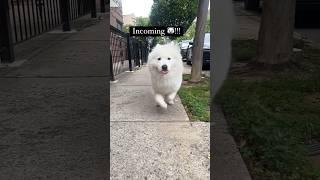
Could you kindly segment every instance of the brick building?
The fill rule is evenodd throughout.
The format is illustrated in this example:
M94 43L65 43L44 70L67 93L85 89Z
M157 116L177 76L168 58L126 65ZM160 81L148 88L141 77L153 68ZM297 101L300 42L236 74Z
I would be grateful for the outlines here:
M115 27L120 30L122 30L123 26L123 22L122 7L122 1L120 0L111 0L110 3L110 25L114 26Z
M123 19L124 25L135 25L136 23L136 18L134 14L130 14L126 15L123 15Z

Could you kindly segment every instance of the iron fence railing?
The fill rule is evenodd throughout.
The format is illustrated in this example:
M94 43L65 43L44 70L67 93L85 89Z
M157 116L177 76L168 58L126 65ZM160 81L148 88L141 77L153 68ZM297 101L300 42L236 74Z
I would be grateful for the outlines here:
M110 26L110 37L111 67L111 75L112 75L111 79L114 80L114 77L126 71L132 71L134 67L139 67L145 63L147 62L148 50L146 41L139 40L135 38L129 36L129 34L121 31L118 29L112 26Z
M14 43L18 43L36 36L44 32L51 30L61 24L61 0L10 0L9 9L10 20L13 33L13 39ZM74 20L84 15L89 13L91 8L91 0L69 0L69 7L70 19Z
M96 2L97 0L0 0L0 63L12 63L15 59L13 46L19 43L32 38L55 28L59 25L62 25L62 31L70 31L72 21L91 12L91 18L97 18ZM101 8L101 12L105 12L106 0L100 0Z

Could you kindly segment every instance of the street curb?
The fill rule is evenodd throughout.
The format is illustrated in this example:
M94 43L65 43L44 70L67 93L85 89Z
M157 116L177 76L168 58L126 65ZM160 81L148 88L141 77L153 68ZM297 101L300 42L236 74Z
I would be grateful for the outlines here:
M213 157L213 164L211 164L212 169L212 173L213 179L226 180L251 180L250 174L243 160L235 142L232 136L230 135L225 117L220 107L215 104L214 107L213 118L214 124L211 133L211 137L213 137L213 145L211 149L214 155Z

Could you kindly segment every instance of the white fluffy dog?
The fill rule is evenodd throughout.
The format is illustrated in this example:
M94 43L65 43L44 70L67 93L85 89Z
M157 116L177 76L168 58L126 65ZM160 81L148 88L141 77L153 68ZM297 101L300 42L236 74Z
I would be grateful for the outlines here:
M148 65L151 75L152 86L154 91L154 95L157 105L165 109L167 108L167 104L171 105L174 104L174 100L177 93L180 88L182 83L183 67L182 57L180 53L180 49L179 46L172 42L164 45L157 45L148 56Z

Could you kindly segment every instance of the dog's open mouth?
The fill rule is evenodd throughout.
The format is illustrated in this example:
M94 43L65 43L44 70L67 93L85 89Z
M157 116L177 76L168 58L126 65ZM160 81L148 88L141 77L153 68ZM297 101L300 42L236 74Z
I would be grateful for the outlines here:
M160 74L164 75L168 73L167 69L166 71L162 70L161 69Z

